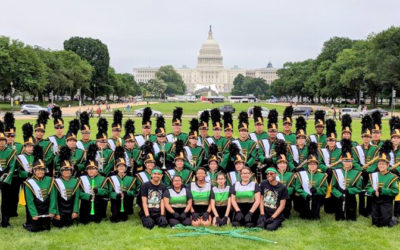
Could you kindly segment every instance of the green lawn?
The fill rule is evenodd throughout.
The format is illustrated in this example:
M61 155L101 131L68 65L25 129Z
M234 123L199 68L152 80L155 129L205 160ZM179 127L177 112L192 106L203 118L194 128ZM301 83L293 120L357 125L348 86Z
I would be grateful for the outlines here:
M253 249L264 249L268 248L277 249L398 249L398 236L400 232L400 227L388 228L372 228L370 218L359 217L357 222L335 222L333 215L322 214L322 221L305 221L300 219L295 212L290 219L284 222L283 228L275 232L269 232L265 231L248 233L248 234L276 241L276 245L239 239L235 239L219 236L201 236L189 238L176 238L170 236L183 230L161 229L156 228L150 231L142 228L137 213L129 218L128 222L116 224L105 221L100 224L80 225L61 230L53 228L50 232L44 232L35 234L27 232L21 227L25 219L25 213L24 208L20 206L19 211L20 217L11 219L12 228L6 229L0 228L0 249L35 249L40 248L67 249L94 249L98 248L115 249L137 248L142 249L196 249L203 247L210 249L245 249L249 247ZM353 120L353 139L360 141L360 120ZM22 141L21 125L25 122L35 123L35 120L16 120L17 132L17 141ZM383 139L389 138L388 121L383 120ZM48 123L46 136L53 135L52 121ZM314 133L313 119L308 121L308 133ZM189 127L189 119L183 119L183 131L187 131ZM134 118L137 127L136 132L140 134L141 120ZM190 105L185 104L185 110L196 110L196 104ZM91 120L91 128L96 130L97 117ZM171 118L167 118L167 132L171 131ZM340 135L340 123L337 123L338 132ZM250 131L253 130L253 123L251 119ZM72 118L65 118L66 124ZM238 123L235 119L235 128ZM95 137L94 131L91 138ZM161 108L163 104L157 104ZM153 130L155 124L153 118ZM111 126L111 118L109 120Z

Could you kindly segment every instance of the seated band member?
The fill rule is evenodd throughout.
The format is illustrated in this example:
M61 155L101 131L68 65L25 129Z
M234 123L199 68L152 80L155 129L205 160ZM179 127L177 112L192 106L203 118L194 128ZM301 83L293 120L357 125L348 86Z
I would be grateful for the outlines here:
M79 185L79 179L72 176L74 170L73 166L70 161L71 153L70 149L67 147L62 147L58 155L60 163L60 177L55 179L56 201L56 209L57 211L52 221L54 226L59 227L68 227L72 225L74 220L78 217L79 211L79 198L80 192Z
M32 218L32 224L24 228L32 232L37 232L46 230L50 230L50 219L53 218L56 213L55 197L56 193L53 186L54 184L54 179L45 175L45 170L46 168L43 159L38 158L34 160L33 167L33 177L29 178L24 182L25 186L25 191L26 203L29 213Z
M229 219L231 208L230 187L226 185L227 181L224 172L218 172L216 180L217 184L216 186L212 187L211 196L211 205L214 216L212 222L214 226L221 226L226 225L230 223L230 219Z
M372 196L372 208L371 212L372 224L379 227L386 226L392 227L398 222L392 219L393 207L393 201L395 196L399 193L398 188L398 177L390 172L388 171L389 161L388 155L385 153L380 153L378 164L378 172L371 173L369 177L369 181L367 187L367 193Z
M165 216L165 209L164 204L162 201L162 196L166 189L166 186L161 182L162 176L162 170L156 168L151 171L151 180L143 184L140 189L141 203L141 210L139 214L140 215L143 226L151 230L156 224L160 227L166 227L168 224L167 220Z
M260 204L260 216L257 222L257 227L262 227L266 229L271 231L276 230L281 226L285 218L283 214L285 207L286 202L289 197L287 189L284 185L277 180L278 172L275 168L270 167L266 171L267 176L267 180L263 181L260 186L262 201Z
M400 118L396 116L390 119L389 123L391 131L391 140L393 147L392 152L393 150L393 165L390 166L390 170L391 172L399 177L400 175L400 171L399 173L400 167ZM395 196L394 209L394 217L399 217L400 215L400 195Z
M260 202L260 190L259 185L255 182L251 180L252 173L249 167L243 167L241 171L240 170L241 181L237 181L234 185L231 186L230 190L232 206L235 211L232 221L232 226L242 226L251 227L255 226L258 218L259 210L258 210Z
M192 198L191 194L187 188L183 184L183 178L179 175L174 175L172 179L172 183L171 187L164 192L163 196L163 200L166 211L166 216L169 224L172 228L178 224L181 224L186 226L191 225L190 213L192 205Z
M211 210L210 198L211 192L211 184L206 182L205 177L206 179L206 170L201 167L196 171L196 180L189 185L188 188L192 195L193 203L191 211L192 215L192 226L211 226L211 218L210 214Z
M122 146L117 146L115 149L115 163L116 173L108 178L109 184L110 195L111 203L111 214L110 221L113 222L126 221L128 218L128 212L132 211L133 214L133 200L135 196L135 187L134 187L136 179L133 177L127 175L127 169L124 150Z
M310 154L308 158L307 170L301 171L297 173L297 177L295 187L296 192L303 198L298 200L300 201L299 207L300 217L306 219L320 219L320 209L326 194L327 188L327 175L321 172L318 172L318 162L317 155Z
M81 187L80 198L81 200L79 221L84 224L91 222L99 223L105 214L106 214L107 204L104 199L108 198L109 192L107 184L107 180L103 175L99 174L98 167L95 160L97 151L97 146L94 144L90 144L88 150L87 155L86 168L87 174L82 175L80 178L80 183Z
M361 176L362 172L357 170L353 168L352 145L350 140L346 139L342 139L342 148L341 165L333 171L333 175L331 184L332 186L332 195L336 198L335 217L336 220L356 220L357 216L357 204L356 195L360 193L362 188L362 178Z

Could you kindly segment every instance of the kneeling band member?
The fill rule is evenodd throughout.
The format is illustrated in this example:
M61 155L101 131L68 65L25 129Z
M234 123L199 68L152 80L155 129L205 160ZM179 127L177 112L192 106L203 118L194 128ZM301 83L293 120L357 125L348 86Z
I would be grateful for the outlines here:
M166 211L167 219L170 226L173 227L177 225L177 224L181 224L186 226L191 225L190 211L192 206L192 198L191 194L183 184L182 176L177 175L172 176L172 187L166 190L163 195L163 199Z
M217 185L212 188L211 197L211 205L214 216L213 221L213 226L220 226L227 225L230 221L229 217L231 209L230 187L226 185L227 181L226 178L225 173L218 171L216 181Z
M203 167L199 167L196 172L196 180L189 185L189 189L191 193L193 201L193 205L191 210L192 214L192 226L207 226L211 225L211 218L210 214L211 210L210 200L211 190L211 183L206 182L206 171Z

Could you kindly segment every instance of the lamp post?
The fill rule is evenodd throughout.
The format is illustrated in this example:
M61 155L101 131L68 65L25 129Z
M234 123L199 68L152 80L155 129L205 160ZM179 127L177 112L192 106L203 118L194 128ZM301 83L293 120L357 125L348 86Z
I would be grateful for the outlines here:
M94 83L94 95L93 104L97 103L96 102L96 83Z
M13 83L11 80L10 84L11 90L10 96L11 104L11 109L13 112L13 101L14 97L13 99L14 92Z

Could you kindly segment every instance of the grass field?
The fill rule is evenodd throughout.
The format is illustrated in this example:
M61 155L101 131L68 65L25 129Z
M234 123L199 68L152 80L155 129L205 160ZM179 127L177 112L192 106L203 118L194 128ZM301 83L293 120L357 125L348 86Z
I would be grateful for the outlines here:
M142 249L197 249L201 248L214 249L264 249L268 248L273 249L398 249L400 229L399 225L393 228L372 228L370 218L358 217L357 222L336 222L333 216L322 213L320 221L305 221L300 219L297 213L293 213L291 218L283 223L283 227L275 232L260 231L246 234L277 241L277 245L212 235L184 238L170 237L174 234L185 231L176 229L157 229L149 230L142 228L137 213L129 218L128 222L113 224L105 220L101 224L77 225L67 229L53 229L49 232L44 232L35 234L25 231L22 227L25 217L24 207L19 207L19 217L11 219L12 228L6 229L0 228L0 249L7 249ZM17 134L16 140L22 142L22 137L21 125L26 122L34 124L36 120L16 120ZM360 142L360 120L353 120L353 139ZM194 104L185 104L184 113L191 112L196 113L199 108ZM389 138L388 121L383 120L383 139ZM167 112L172 108L162 104L157 104L152 107L163 112L162 107ZM92 139L95 135L97 118L91 119ZM51 120L47 126L46 137L54 134ZM135 117L136 133L141 133L141 120ZM313 120L309 119L307 134L314 133ZM189 119L183 119L183 131L187 132L189 128ZM166 131L171 132L171 118L167 118ZM281 115L284 107L276 106ZM339 136L341 130L339 121L337 127ZM250 130L253 130L253 123L251 118ZM233 229L230 226L219 230ZM72 118L65 118L66 124ZM153 131L155 128L155 121L153 118ZM247 106L243 106L243 110L247 110ZM110 125L112 120L108 118ZM238 122L235 120L235 128ZM237 108L237 113L241 110Z

